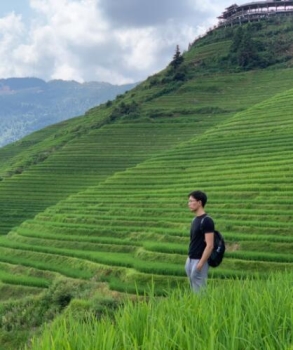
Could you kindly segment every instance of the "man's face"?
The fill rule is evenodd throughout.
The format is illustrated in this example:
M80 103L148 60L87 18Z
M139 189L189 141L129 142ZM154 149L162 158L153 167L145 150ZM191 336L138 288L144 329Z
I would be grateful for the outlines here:
M191 196L190 195L188 202L188 206L190 210L194 212L198 210L201 206L201 201L197 201L196 199Z

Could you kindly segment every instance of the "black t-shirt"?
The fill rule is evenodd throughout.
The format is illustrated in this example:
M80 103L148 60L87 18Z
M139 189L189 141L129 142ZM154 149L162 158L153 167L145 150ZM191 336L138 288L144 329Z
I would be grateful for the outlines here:
M200 259L206 246L205 239L205 233L210 233L214 232L214 223L211 217L207 216L207 214L203 214L203 215L195 217L192 222L191 224L190 233L190 241L188 255L191 259ZM206 215L206 217L203 221L202 226L201 224L202 220Z

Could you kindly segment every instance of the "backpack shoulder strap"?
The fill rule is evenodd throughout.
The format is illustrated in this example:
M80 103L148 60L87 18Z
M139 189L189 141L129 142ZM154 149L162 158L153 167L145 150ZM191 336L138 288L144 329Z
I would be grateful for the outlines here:
M203 223L205 218L210 216L206 215L201 219L200 226L201 231L203 231L202 227L203 229Z

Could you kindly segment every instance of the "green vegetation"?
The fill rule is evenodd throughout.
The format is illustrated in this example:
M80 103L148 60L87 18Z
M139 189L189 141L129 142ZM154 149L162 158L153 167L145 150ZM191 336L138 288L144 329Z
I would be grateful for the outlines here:
M83 116L46 128L0 150L0 275L3 305L0 319L9 321L1 326L0 336L7 349L14 349L28 340L32 329L37 329L45 322L51 322L58 314L66 312L66 319L59 318L53 324L54 340L65 339L60 322L66 327L86 327L84 323L74 323L69 313L76 306L80 314L90 310L102 314L109 305L115 309L126 293L142 295L153 286L152 295L168 308L168 300L190 298L190 292L170 292L170 288L183 289L187 284L184 269L192 216L187 207L187 193L197 188L207 191L208 197L207 212L214 217L217 228L226 236L227 253L222 265L210 271L209 295L220 296L227 295L227 300L234 300L230 323L211 336L221 334L218 347L261 348L292 344L290 323L281 323L279 336L264 336L271 325L263 319L258 330L241 328L242 308L251 306L251 315L256 305L262 305L264 314L273 315L258 298L256 304L250 302L256 290L267 291L275 275L291 270L293 266L292 203L293 101L291 57L287 46L279 46L279 57L288 57L280 61L272 60L265 66L257 59L266 56L267 32L275 33L272 39L292 43L291 23L287 21L242 27L242 34L230 28L217 29L193 43L176 69L170 65L163 71L149 78L131 91L117 97L115 101L92 109ZM255 51L255 60L242 67L237 57L248 39L254 51L259 40L264 43L262 51ZM247 299L237 289L243 280L251 294ZM191 349L193 344L180 343L182 335L177 330L174 344ZM149 332L149 343L143 343L145 348L156 348L155 335ZM101 332L103 324L90 325L84 333ZM130 334L128 340L138 341L133 346L138 348L144 338ZM105 340L117 339L111 326ZM219 303L209 305L222 317ZM277 304L276 318L277 322L284 309ZM44 348L49 347L49 337L45 335ZM208 316L196 322L210 323ZM279 299L279 290L273 289L272 293ZM166 333L165 340L168 345L171 337ZM269 308L272 297L266 294ZM208 296L203 296L203 305L208 302ZM173 321L181 321L175 312ZM175 329L187 329L183 323ZM158 322L166 322L158 314ZM119 313L112 316L119 322ZM12 330L7 324L16 324ZM289 287L280 283L284 290Z
M178 289L169 292L167 298L157 300L153 295L141 299L137 304L129 301L113 315L108 315L98 320L90 311L87 317L79 314L76 304L72 304L64 316L57 318L52 324L45 327L42 337L35 337L32 341L32 346L25 349L40 350L76 350L99 350L142 349L146 350L159 349L181 350L256 349L275 349L286 350L292 348L293 336L292 291L291 285L292 273L271 276L267 281L259 279L253 281L247 280L228 281L208 287L207 293L200 295L194 295L185 289Z
M232 27L222 27L211 31L203 38L190 45L190 52L194 55L187 56L200 67L199 71L203 74L213 71L218 72L223 70L238 71L271 67L274 69L279 66L288 67L292 67L292 57L291 53L292 47L292 35L293 25L292 16L285 17L283 16L277 16L273 18L261 21L248 23L249 24ZM196 51L198 47L203 47L199 54L195 56ZM212 55L209 53L217 47L217 53Z

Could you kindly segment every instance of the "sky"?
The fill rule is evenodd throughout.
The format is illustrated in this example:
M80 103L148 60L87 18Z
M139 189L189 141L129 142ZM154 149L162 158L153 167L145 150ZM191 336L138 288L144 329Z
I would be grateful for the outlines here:
M118 85L142 81L165 68L171 62L177 44L183 53L196 38L218 23L217 17L229 6L233 4L234 0L0 0L0 79L11 77L36 77L48 81L53 79L74 80L79 82L100 81L107 82Z

